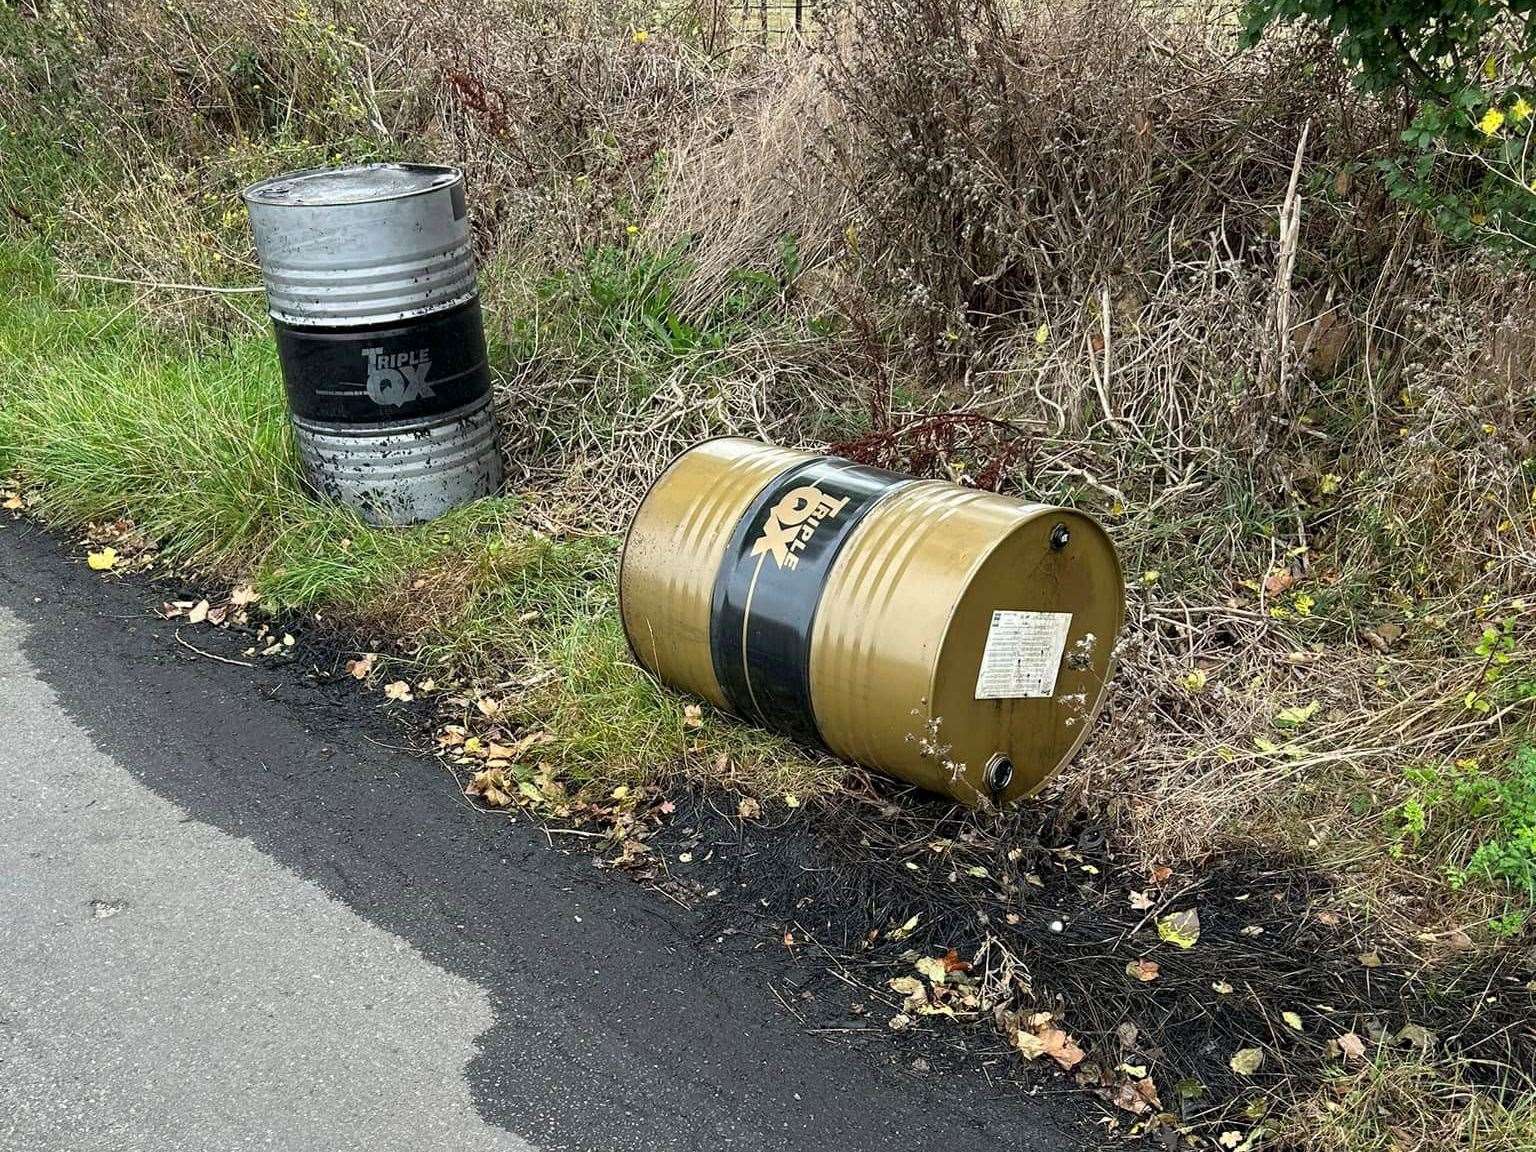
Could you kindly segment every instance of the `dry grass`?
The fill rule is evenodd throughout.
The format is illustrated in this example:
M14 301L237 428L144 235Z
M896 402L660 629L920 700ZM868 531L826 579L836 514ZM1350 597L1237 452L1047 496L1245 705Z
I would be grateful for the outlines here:
M1304 1152L1427 1152L1447 1148L1464 1148L1478 1152L1524 1152L1536 1144L1536 1108L1528 1101L1500 1102L1470 1087L1462 1077L1423 1063L1386 1058L1350 1075L1338 1076L1298 1111L1281 1136L1280 1145Z

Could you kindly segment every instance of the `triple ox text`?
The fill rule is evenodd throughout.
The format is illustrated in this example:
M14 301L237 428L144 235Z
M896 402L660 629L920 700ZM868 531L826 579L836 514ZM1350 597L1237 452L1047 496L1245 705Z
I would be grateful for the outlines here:
M849 497L832 498L813 484L792 489L770 511L761 534L752 547L751 555L755 556L770 553L780 569L794 569L798 566L799 556L823 521L837 517L849 502Z
M366 390L369 397L377 404L387 406L402 406L413 401L434 396L434 390L426 379L432 365L431 353L425 348L404 352L387 352L382 348L374 347L361 350L367 365Z

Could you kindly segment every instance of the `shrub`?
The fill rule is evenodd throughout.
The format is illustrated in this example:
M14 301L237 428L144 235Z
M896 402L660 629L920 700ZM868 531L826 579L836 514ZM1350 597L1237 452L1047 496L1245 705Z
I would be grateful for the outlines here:
M1446 235L1457 240L1481 240L1496 248L1536 262L1536 189L1529 161L1536 104L1536 10L1525 0L1251 0L1244 8L1245 35L1251 45L1273 24L1298 24L1330 38L1364 89L1403 96L1411 120L1400 135L1407 152L1382 162L1392 195L1426 213Z

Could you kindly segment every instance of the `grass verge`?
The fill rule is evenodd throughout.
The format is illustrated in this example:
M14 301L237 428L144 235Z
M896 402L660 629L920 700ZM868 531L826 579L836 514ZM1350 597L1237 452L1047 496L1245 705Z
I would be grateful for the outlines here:
M611 788L729 764L738 783L749 791L813 794L835 782L839 770L749 728L685 715L684 704L632 664L618 621L612 584L617 548L612 537L555 538L527 524L515 498L484 500L427 525L395 530L371 527L347 509L310 498L297 472L274 352L267 338L239 337L199 348L152 330L108 292L72 296L55 282L44 255L13 248L0 267L0 363L0 467L35 494L36 508L49 523L68 532L124 518L158 547L161 566L229 582L250 580L269 611L318 617L360 638L379 637L417 683L495 684L502 706L517 724L543 733L539 753L574 784Z

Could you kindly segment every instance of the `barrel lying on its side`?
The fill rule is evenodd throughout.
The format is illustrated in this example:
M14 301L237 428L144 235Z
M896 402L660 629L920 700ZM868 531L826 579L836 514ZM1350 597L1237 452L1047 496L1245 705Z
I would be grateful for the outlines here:
M489 373L461 173L452 168L420 165L375 164L298 172L257 183L244 191L260 259L300 458L314 488L356 508L375 524L424 521L500 487L501 467L492 411Z
M706 440L678 457L653 484L629 527L619 573L623 625L636 658L661 679L745 718L969 804L1006 803L1034 790L1073 756L1103 699L1123 613L1124 585L1113 545L1095 520L1076 512L739 439Z

